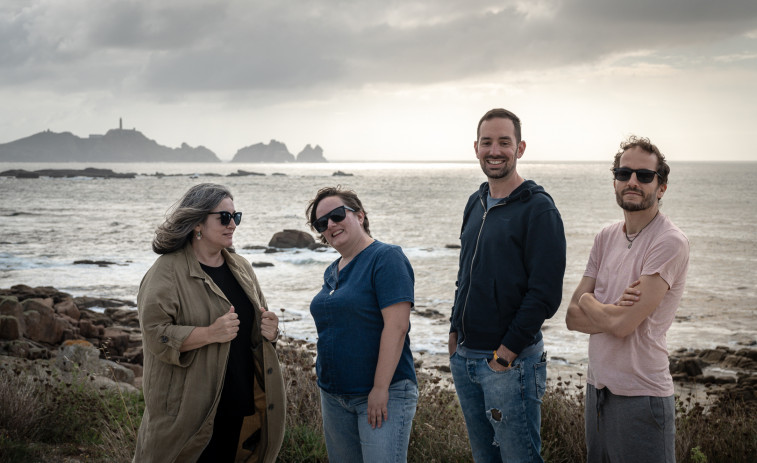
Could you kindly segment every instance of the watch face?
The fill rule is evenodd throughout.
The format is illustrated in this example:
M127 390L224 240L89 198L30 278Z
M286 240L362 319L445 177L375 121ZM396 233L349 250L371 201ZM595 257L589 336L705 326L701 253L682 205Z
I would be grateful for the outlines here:
M501 358L502 357L497 357L496 361L501 365L507 367L509 366L508 362Z

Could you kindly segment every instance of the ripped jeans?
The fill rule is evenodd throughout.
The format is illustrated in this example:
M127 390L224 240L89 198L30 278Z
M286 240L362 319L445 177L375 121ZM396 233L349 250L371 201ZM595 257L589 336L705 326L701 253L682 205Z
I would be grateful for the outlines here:
M463 412L475 463L504 462L544 462L540 455L541 444L540 431L541 417L540 408L546 385L546 359L542 353L523 358L517 358L510 369L501 372L492 370L487 359L468 359L455 352L449 360L455 386Z

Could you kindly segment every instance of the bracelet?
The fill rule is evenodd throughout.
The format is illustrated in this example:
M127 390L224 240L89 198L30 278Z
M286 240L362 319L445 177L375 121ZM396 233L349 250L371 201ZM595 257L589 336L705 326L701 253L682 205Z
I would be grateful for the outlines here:
M498 356L497 351L498 350L494 350L493 352L494 360L501 365L507 367L505 368L509 368L512 366L512 362L508 362L504 359Z

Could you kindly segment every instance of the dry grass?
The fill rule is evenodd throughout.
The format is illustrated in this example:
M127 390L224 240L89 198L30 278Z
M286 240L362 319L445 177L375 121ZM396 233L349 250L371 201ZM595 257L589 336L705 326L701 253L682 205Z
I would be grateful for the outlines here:
M41 379L5 370L0 373L0 461L28 462L61 461L96 461L129 462L133 454L136 432L145 405L141 394L119 394L115 392L95 390L84 376L81 381L67 384L53 379ZM677 399L677 462L682 463L752 462L757 454L757 415L753 401L750 405L725 397L714 406L698 404L692 394ZM277 347L284 374L288 400L286 437L278 462L328 462L322 431L319 394L314 371L314 346L283 337ZM469 462L471 455L463 418L456 396L446 381L421 370L418 375L420 396L412 431L408 458L409 462ZM542 451L545 461L552 463L585 461L583 406L584 381L581 375L562 378L549 385L542 405Z

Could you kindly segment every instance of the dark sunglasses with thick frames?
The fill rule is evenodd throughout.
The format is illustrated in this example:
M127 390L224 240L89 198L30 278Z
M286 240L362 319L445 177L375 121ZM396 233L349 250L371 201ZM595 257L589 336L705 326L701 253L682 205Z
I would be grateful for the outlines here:
M619 181L626 181L630 180L632 174L636 173L637 180L641 183L651 183L654 179L656 175L662 177L657 171L646 169L632 169L624 167L613 168L614 178Z
M332 210L326 214L319 218L313 222L313 226L317 232L322 233L328 228L328 220L331 219L335 223L341 222L345 219L346 215L346 210L350 211L355 212L355 210L347 206L342 205Z
M232 213L227 211L221 211L217 212L209 212L209 214L219 214L221 223L224 226L228 226L232 218L237 226L240 224L242 216L242 212L236 212Z

